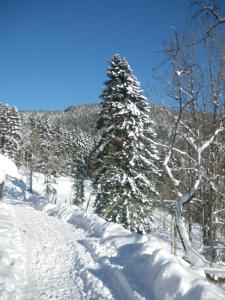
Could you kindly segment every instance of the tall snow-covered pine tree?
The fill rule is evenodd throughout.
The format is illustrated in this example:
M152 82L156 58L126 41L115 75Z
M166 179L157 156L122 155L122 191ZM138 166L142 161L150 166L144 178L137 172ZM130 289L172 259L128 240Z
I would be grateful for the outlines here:
M152 204L152 199L155 193L155 187L154 178L159 174L158 163L159 159L157 150L152 142L156 137L149 115L149 106L146 99L143 95L140 84L134 75L127 61L119 55L114 55L110 63L110 67L107 73L109 80L105 82L105 87L101 96L102 101L101 106L98 125L98 129L101 130L102 136L96 150L96 163L94 175L94 182L97 190L96 205L96 212L107 220L122 224L127 228L135 232L147 232L151 230L150 216Z

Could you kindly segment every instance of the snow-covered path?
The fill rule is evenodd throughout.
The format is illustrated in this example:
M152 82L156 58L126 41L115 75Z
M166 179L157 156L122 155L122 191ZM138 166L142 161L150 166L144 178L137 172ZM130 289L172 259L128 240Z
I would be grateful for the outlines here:
M44 212L35 209L28 204L17 202L14 204L10 203L4 204L4 210L9 210L16 229L17 241L17 247L24 260L20 262L21 268L25 269L25 275L23 287L20 286L20 295L23 294L17 299L28 300L35 300L58 299L64 300L71 299L77 300L82 299L128 299L144 299L134 291L132 289L118 266L110 264L108 258L112 256L115 250L110 246L101 245L96 237L89 236L85 230L76 227L55 217L50 217Z
M37 195L31 195L29 202L20 200L17 194L17 199L5 198L5 202L0 202L0 300L47 300L51 299L68 300L161 300L169 299L174 300L214 300L225 299L224 291L215 286L208 283L196 269L196 272L185 263L167 251L168 245L156 238L131 233L119 225L113 223L109 223L95 215L86 212L81 208L64 204L57 205L49 204Z
M23 299L29 300L32 299L36 300L41 299L82 299L81 294L72 277L71 263L73 254L72 249L76 240L79 238L79 234L71 230L69 231L67 227L56 219L45 216L42 212L34 210L32 207L24 205L14 205L12 209L15 217L16 222L21 235L22 246L25 251L27 274L27 284L24 291Z

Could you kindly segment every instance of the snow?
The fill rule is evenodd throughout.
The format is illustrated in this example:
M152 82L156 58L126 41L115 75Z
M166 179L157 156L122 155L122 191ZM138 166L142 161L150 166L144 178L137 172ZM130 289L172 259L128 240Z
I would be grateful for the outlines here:
M74 182L73 178L61 176L57 178L57 181L54 187L56 190L56 202L59 203L64 203L71 204L72 202L72 196L73 192L72 187L74 183ZM93 212L94 208L93 208L95 200L95 196L92 191L92 188L91 183L89 180L85 180L85 184L84 191L86 202L84 202L83 207L85 210L87 206L87 211ZM44 195L44 175L40 173L34 171L33 176L33 191L41 195ZM28 187L29 184L29 172L23 169L21 169L22 178L24 182L25 182Z
M25 257L20 246L20 235L13 214L13 209L8 205L4 203L0 203L0 237L1 235L0 244L0 299L4 300L7 299L21 299L22 294L21 293L22 288L25 283L25 272L24 265L25 267L24 259Z
M5 177L5 175L7 175L14 178L19 179L21 178L17 167L13 161L1 154L0 155L0 183L2 183L4 181Z
M5 172L0 169L0 184L2 184L5 180Z
M65 205L44 208L48 214L56 216L68 222L88 231L92 237L99 238L102 244L110 247L114 247L114 255L111 259L112 262L118 262L124 271L126 278L132 276L129 281L134 282L138 285L136 292L139 292L143 299L168 299L200 299L204 300L217 299L224 299L225 293L218 288L210 284L199 274L199 270L194 271L184 262L168 252L166 243L154 237L149 237L136 234L132 234L119 225L111 223L107 223L102 219L96 216L92 216L78 208L69 207Z
M184 71L182 70L176 70L176 72L174 73L178 74L176 75L180 77L181 75Z
M0 299L43 300L52 299L71 300L87 299L150 300L176 300L180 299L189 300L202 300L225 299L225 292L217 286L206 281L200 269L193 269L179 257L172 255L167 242L156 236L133 234L119 225L107 222L96 215L81 208L63 203L61 195L59 204L47 203L45 199L36 193L32 195L24 191L24 185L20 182L12 181L7 188L7 196L0 205ZM70 186L69 179L61 179L59 185L63 196L63 184L66 190ZM39 181L36 174L37 183ZM70 193L65 190L65 194Z

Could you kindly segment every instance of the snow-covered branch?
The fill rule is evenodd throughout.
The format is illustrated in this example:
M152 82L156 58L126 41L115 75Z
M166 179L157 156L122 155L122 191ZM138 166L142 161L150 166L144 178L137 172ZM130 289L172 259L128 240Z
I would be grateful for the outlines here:
M201 153L202 152L212 144L212 143L218 134L225 130L225 129L222 125L222 124L218 127L220 128L217 128L212 136L207 140L206 140L200 148Z
M179 186L180 182L179 180L175 179L175 178L172 173L170 166L169 168L169 163L171 156L172 151L170 150L165 158L164 163L165 164L163 164L167 173L175 188L177 188ZM178 190L177 192L178 196L181 196L181 194Z
M195 163L197 161L185 151L180 150L180 149L173 146L172 148L171 145L164 144L156 141L151 141L155 146L164 148L169 149L171 149L172 153L173 151L179 154L184 157L188 158L190 160ZM165 162L164 163L165 165Z

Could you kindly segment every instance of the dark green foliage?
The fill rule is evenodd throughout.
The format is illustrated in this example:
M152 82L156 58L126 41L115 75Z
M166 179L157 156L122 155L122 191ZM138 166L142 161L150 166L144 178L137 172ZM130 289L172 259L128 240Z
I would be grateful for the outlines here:
M118 55L114 55L110 63L110 67L107 74L109 78L105 83L105 87L101 96L102 100L98 124L98 128L103 134L96 150L96 160L94 180L95 186L97 190L96 207L96 212L108 220L123 224L127 228L133 231L140 231L140 229L150 231L150 215L153 198L155 194L155 185L154 181L159 172L158 166L159 162L157 151L152 142L156 137L149 114L149 106L140 88L140 83L138 82L126 60Z
M10 106L6 104L0 103L0 150L2 154L5 154L10 157L14 159L16 159L18 152L19 149L20 133L21 128L20 115L16 108Z
M73 171L72 175L74 180L73 188L74 194L73 192L74 198L74 204L79 206L83 204L85 200L84 193L84 181L86 177L86 164L81 155L80 158L76 158L73 164Z

